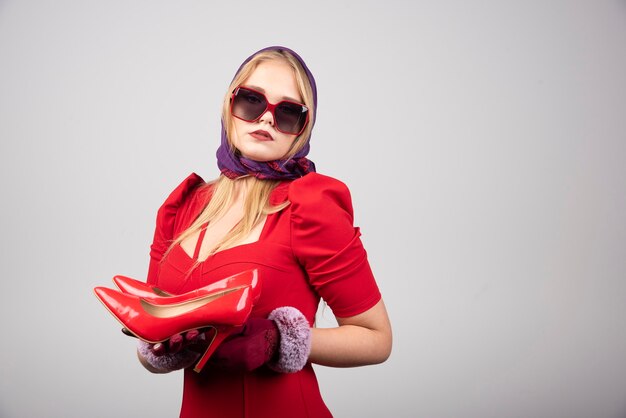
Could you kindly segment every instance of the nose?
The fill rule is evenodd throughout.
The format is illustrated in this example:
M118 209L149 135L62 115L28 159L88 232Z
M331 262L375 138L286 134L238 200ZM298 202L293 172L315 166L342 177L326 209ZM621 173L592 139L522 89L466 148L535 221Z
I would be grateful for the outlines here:
M265 113L261 115L261 116L258 120L258 122L264 121L272 126L274 125L274 116L271 110L269 108Z

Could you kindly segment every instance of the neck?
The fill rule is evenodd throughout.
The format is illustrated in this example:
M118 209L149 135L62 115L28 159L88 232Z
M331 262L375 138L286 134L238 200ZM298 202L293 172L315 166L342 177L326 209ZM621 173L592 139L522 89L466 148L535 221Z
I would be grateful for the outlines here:
M234 185L232 199L232 204L243 203L247 195L248 194L249 184L251 177L247 176L235 180Z

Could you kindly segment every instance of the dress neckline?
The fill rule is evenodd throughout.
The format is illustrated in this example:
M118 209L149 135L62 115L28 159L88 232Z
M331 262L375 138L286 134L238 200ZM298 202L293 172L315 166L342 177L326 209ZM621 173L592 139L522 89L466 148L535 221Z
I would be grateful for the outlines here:
M275 213L267 215L262 229L258 239L255 241L241 244L226 248L209 255L204 260L199 260L194 256L189 255L182 246L180 242L176 245L179 249L183 256L191 262L202 264L224 253L241 248L249 247L262 242L265 238L270 221L270 217L271 217L277 214ZM198 240L199 241L204 238L204 233L207 230L204 228L199 235ZM199 253L198 249L201 245L201 242L197 242L193 253Z
M204 264L209 261L219 256L222 256L231 252L235 250L239 250L240 248L249 247L260 243L260 238L259 240L249 243L242 244L227 248L219 251L210 255L203 260L197 262L199 265ZM184 258L191 262L195 263L197 261L189 255L181 246L179 242L175 248L177 248Z

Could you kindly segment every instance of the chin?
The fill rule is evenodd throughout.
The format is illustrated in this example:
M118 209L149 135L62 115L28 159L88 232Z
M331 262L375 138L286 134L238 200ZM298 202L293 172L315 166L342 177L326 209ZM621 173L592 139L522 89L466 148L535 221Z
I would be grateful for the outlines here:
M249 153L241 152L241 154L244 158L255 161L260 162L265 162L272 161L277 159L279 158L271 158L267 156L261 155L254 153Z
M249 149L248 150L244 149L243 150L239 149L242 156L248 159L260 162L265 162L277 160L281 159L285 155L280 153L272 152L267 152L267 150Z

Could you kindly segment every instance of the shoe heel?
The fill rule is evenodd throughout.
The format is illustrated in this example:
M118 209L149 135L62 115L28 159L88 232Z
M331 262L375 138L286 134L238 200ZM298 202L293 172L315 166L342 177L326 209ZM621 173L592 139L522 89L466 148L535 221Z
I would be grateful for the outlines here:
M198 373L201 371L215 351L224 340L239 328L229 326L227 327L214 327L214 335L212 340L209 346L205 352L202 356L198 361L194 367L194 371Z

